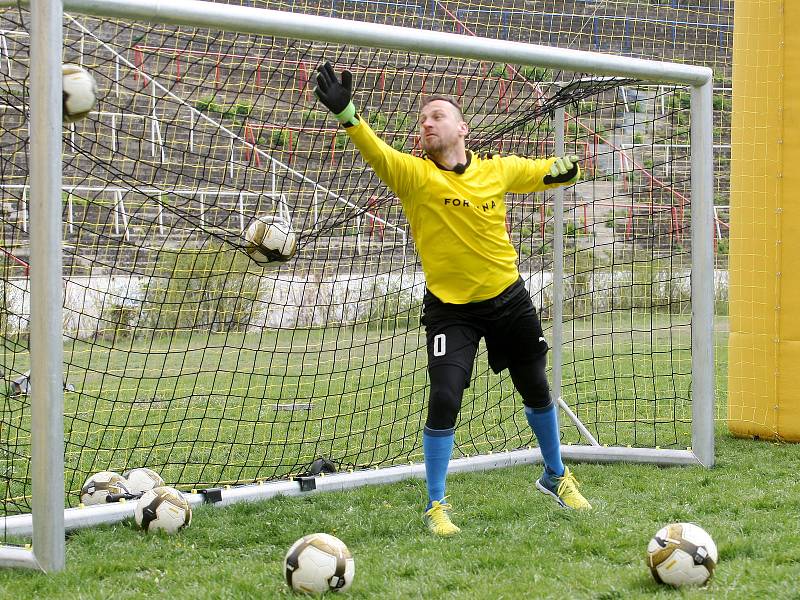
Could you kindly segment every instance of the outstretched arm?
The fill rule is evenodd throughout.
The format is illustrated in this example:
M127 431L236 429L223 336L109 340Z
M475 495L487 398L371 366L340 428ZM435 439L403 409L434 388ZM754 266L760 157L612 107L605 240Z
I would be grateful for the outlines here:
M317 86L314 91L317 97L333 114L346 131L367 162L379 177L383 181L401 198L411 189L424 184L421 168L418 164L421 160L403 152L399 152L381 140L359 116L352 101L352 73L347 70L342 71L341 81L337 76L330 62L318 67Z
M573 155L543 159L532 159L515 156L509 156L501 158L508 191L515 193L529 193L573 184L579 180L581 173L578 156Z

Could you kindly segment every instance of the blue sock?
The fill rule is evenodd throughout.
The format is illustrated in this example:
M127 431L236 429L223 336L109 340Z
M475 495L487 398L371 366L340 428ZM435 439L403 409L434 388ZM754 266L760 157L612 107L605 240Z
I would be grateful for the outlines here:
M425 463L426 479L429 501L427 508L431 507L433 500L441 501L445 494L445 484L448 466L454 443L454 428L442 430L435 430L425 427L423 431L423 447Z
M563 476L565 469L561 459L560 444L560 436L557 417L557 407L554 402L548 409L538 410L525 406L525 416L538 441L545 465L549 470L559 477Z

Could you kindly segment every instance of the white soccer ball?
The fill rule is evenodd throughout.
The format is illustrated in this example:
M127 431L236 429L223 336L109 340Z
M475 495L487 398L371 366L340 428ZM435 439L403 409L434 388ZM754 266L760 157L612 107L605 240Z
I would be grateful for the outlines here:
M354 560L346 545L336 537L323 533L314 533L297 540L287 552L284 562L284 572L288 585L296 591L310 593L339 592L347 590L352 583L355 571Z
M651 572L657 582L674 586L695 585L704 585L712 575L718 560L718 551L712 538L703 528L691 523L674 523L664 527L658 531L649 543L647 548L648 562Z
M246 250L251 259L263 266L272 262L285 262L292 258L296 251L296 236L290 223L285 218L268 215L262 215L256 217L244 232L244 236L247 243Z
M110 495L123 494L129 494L125 478L121 475L112 471L101 471L89 477L82 486L80 494L80 499L81 503L88 506L108 503Z
M157 487L166 485L163 478L156 472L148 468L141 467L132 469L124 472L123 475L127 482L127 487L130 493L138 495Z
M181 529L190 525L192 516L191 506L179 491L169 486L159 486L145 492L138 501L134 511L134 516L136 524L147 532L161 530L172 535Z
M86 117L95 106L97 99L97 87L95 79L86 69L74 64L63 64L62 69L62 95L63 99L62 116L64 122L71 123Z

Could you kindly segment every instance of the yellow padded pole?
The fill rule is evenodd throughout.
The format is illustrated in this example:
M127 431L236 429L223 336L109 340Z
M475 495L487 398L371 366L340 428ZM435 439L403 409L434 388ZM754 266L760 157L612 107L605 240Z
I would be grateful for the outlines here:
M730 269L730 311L728 427L735 435L800 441L800 386L796 385L800 366L800 176L800 127L796 117L800 99L800 3L781 0L737 0L735 5L734 36Z

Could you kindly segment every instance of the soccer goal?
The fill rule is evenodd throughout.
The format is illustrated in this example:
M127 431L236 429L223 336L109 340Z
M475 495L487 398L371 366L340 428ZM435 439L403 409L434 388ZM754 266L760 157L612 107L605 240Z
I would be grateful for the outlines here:
M571 153L582 157L583 181L563 191L508 197L508 232L519 253L520 269L550 339L550 382L559 406L565 459L572 461L625 461L711 466L714 460L712 75L709 69L425 30L419 10L399 11L394 26L355 22L356 8L340 2L324 17L194 1L66 0L64 16L56 2L12 2L0 14L1 137L0 284L0 449L2 510L0 564L55 570L64 567L64 530L131 516L134 502L79 508L79 489L92 472L148 467L185 492L191 503L235 501L423 477L421 437L427 394L424 334L419 322L424 282L407 223L392 192L380 182L313 96L314 69L326 59L354 73L355 104L372 127L395 149L418 154L417 113L421 98L434 93L458 96L471 127L468 145L474 152L538 156ZM452 472L541 461L509 377L492 375L482 348L459 416ZM242 233L257 214L283 215L298 233L298 253L291 261L261 268L247 257ZM102 94L97 108L87 119L61 128L60 62L79 63L94 75ZM19 545L33 534L33 551Z

